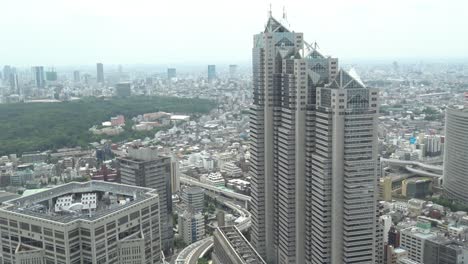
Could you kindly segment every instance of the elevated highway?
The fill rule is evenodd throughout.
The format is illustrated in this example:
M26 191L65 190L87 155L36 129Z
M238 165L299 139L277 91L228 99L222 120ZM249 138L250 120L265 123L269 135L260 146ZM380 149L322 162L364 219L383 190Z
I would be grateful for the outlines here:
M428 171L432 172L441 176L443 172L443 167L441 166L432 165L424 163L417 161L395 160L397 159L385 159L381 158L380 161L385 163L403 166L410 166L419 167Z
M212 236L211 236L194 243L188 246L181 251L177 257L175 264L197 264L199 258L203 257L213 246L214 241ZM189 179L188 177L181 176L180 179L181 183L189 185L197 186L232 199L243 201L246 203L250 201L251 197L244 195L224 190L211 185L202 183L196 180ZM236 221L236 226L241 232L251 227L251 215L248 210L235 203L230 201L226 198L216 200L225 206L237 212L239 216Z
M248 204L247 203L251 201L251 197L249 196L234 192L234 191L223 189L209 184L203 183L197 180L187 176L182 176L181 174L180 179L180 181L182 184L200 187L206 190L208 190L217 194L220 194L226 197L245 202L246 206Z

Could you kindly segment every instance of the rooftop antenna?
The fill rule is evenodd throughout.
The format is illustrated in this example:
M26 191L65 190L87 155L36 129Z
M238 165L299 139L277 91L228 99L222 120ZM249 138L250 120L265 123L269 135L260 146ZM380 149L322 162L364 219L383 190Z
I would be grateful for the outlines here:
M285 6L283 6L283 19L286 20L287 19L286 10Z
M272 4L270 3L269 9L268 13L269 17L272 17Z
M313 44L314 48L315 49L319 48L319 47L316 41L315 40Z

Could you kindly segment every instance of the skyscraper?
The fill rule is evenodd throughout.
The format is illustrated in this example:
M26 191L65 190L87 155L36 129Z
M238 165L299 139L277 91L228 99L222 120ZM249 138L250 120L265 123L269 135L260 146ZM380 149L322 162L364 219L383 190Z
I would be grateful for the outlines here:
M169 80L170 80L177 77L176 70L176 68L168 68L167 71L167 76Z
M101 63L97 63L97 82L100 83L104 83L104 75L103 64Z
M74 71L73 73L74 81L75 83L79 83L80 81L80 72L78 71Z
M253 102L250 119L252 195L252 243L259 253L270 263L333 263L374 263L378 207L377 202L377 139L378 93L376 89L366 88L354 71L347 72L338 68L338 59L322 55L315 44L311 45L304 41L303 34L289 30L285 20L277 20L270 15L265 30L254 36L253 59Z
M45 87L44 72L44 67L42 66L36 66L34 67L33 68L33 72L35 80L36 87L39 88L43 88Z
M208 81L212 81L213 80L217 77L216 72L216 65L208 65Z
M46 72L46 80L49 81L57 81L58 77L57 76L57 71L56 73L54 69L50 69L52 70Z
M11 72L12 71L11 66L7 65L6 64L3 68L3 81L6 82L9 80Z
M467 106L458 108L452 107L447 108L446 113L445 132L446 130L444 157L444 178L443 185L446 195L450 198L463 203L468 203L468 195L467 191L468 187L468 176L466 172L468 168L468 146L466 130L468 125L468 110Z
M230 78L232 79L236 79L237 77L237 70L238 66L236 65L229 65L229 70Z
M130 149L127 157L120 157L117 159L119 163L121 178L121 183L136 186L146 187L156 189L159 197L161 228L161 239L162 249L165 251L171 250L173 242L172 209L171 175L171 158L169 157L160 156L156 149L148 148L141 148L139 149Z
M9 79L10 89L10 90L12 93L21 94L19 86L18 78L18 74L16 73L10 73Z
M131 95L131 83L129 82L120 82L115 85L115 95L121 97L127 97Z

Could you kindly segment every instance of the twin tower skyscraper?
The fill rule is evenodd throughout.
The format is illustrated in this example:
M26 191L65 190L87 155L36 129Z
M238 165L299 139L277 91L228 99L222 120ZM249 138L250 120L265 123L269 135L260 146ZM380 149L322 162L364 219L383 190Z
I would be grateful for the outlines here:
M250 175L252 179L252 244L267 262L276 264L305 263L309 264L376 263L378 216L378 169L377 125L378 111L378 90L366 87L352 69L348 72L339 68L337 58L325 56L304 40L303 34L288 30L287 23L270 16L264 31L254 36L253 59L253 104L250 111L251 163Z

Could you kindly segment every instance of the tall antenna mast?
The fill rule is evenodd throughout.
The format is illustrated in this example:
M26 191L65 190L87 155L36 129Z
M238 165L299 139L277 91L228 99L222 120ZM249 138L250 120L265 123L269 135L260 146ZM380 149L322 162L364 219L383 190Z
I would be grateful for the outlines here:
M270 6L269 10L268 14L269 12L269 17L272 17L272 5L270 2Z
M287 19L286 13L286 9L284 5L283 7L283 19L287 20L285 19Z

